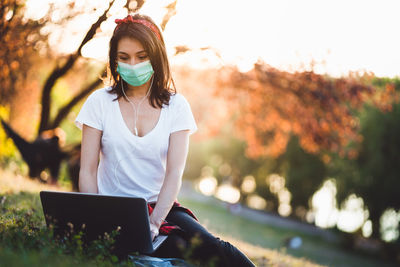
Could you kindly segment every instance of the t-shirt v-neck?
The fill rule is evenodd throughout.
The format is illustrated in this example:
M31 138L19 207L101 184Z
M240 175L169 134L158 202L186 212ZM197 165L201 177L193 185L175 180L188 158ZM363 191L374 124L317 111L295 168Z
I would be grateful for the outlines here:
M133 136L133 138L137 138L139 139L146 138L147 136L152 134L152 132L157 130L157 128L163 119L163 113L164 108L161 108L161 110L156 123L154 127L147 133L143 136L139 136L134 134L129 128L124 119L120 105L118 101L117 100L113 102L116 102L117 114L118 112L121 123L125 126L124 128L126 129L127 133Z

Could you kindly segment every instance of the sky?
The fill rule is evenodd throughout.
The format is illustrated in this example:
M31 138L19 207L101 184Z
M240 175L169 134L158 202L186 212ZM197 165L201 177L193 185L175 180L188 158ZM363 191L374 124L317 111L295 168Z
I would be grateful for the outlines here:
M261 60L274 67L288 71L309 70L311 65L317 73L327 73L333 76L345 75L352 71L365 71L372 72L379 76L400 76L400 35L396 33L400 24L400 17L397 13L400 8L400 1L396 0L244 0L177 0L177 14L172 17L165 30L164 35L172 64L185 64L200 68L230 64L236 65L243 71L249 70L257 60ZM86 57L93 57L104 61L107 55L108 41L115 25L113 21L126 15L126 11L122 10L124 0L117 0L116 6L107 22L102 25L103 34L86 46L83 52ZM86 31L83 26L96 18L83 15L75 20L63 33L55 34L53 42L60 46L60 50L66 52L74 50ZM150 15L159 24L165 12L164 7L167 0L147 0L140 12ZM186 45L193 50L186 55L174 56L174 46ZM37 0L30 0L32 14L43 12L46 0L39 1L43 7L38 7ZM102 1L89 1L93 6L93 2L98 6ZM205 47L211 47L207 50L199 50ZM91 4L85 3L85 9ZM60 0L52 2L66 2Z

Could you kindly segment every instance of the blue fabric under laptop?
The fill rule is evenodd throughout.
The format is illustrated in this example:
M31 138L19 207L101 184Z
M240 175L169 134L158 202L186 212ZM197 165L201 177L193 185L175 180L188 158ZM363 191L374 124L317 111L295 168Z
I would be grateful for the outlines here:
M194 267L196 266L189 263L188 263L181 259L177 258L159 258L142 255L134 255L136 256L130 255L129 258L135 265L137 267Z

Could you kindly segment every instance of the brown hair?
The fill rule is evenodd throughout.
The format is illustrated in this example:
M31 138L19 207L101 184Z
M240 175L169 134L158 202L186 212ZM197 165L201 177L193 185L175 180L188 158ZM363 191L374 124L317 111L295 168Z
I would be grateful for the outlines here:
M119 23L115 29L110 40L109 53L109 70L112 89L109 92L113 94L118 94L116 100L123 96L121 84L123 82L125 87L127 86L126 82L121 79L117 71L117 47L120 40L125 37L136 39L141 43L148 55L154 71L152 84L150 90L149 102L155 108L157 107L162 108L163 104L169 105L170 96L176 92L175 86L172 77L166 51L164 40L159 29L155 24L150 17L143 15L136 14L131 17L135 20L146 20L153 24L158 31L159 36L151 29L147 25L126 20L124 23Z

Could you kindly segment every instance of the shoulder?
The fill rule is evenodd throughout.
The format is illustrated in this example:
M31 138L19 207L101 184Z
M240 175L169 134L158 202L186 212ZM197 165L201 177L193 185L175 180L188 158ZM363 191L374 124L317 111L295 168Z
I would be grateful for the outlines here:
M111 88L112 87L103 87L105 88L101 88L94 91L88 96L88 100L86 101L90 101L92 103L100 104L105 105L112 102L112 100L116 98L116 95L111 93L110 94Z
M110 93L111 89L111 87L105 87L96 90L91 93L89 97L97 99L107 99L114 98L117 96L114 94Z
M89 109L95 110L96 112L100 112L108 110L111 108L114 99L116 99L116 95L110 93L111 87L105 87L93 91L90 94L87 98L84 104L85 107Z
M185 97L181 94L180 93L176 93L172 95L171 95L169 103L169 105L172 109L173 108L179 107L183 105L187 105L189 104Z

